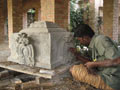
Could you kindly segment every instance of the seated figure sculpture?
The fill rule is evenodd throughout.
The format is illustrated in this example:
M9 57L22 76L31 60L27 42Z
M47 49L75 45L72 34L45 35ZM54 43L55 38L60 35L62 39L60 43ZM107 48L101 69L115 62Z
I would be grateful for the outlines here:
M29 39L26 33L20 33L22 34L18 34L18 37L16 41L18 43L17 48L18 59L22 61L20 62L24 62L22 63L26 64L30 66L34 66L34 54L32 45L29 43Z

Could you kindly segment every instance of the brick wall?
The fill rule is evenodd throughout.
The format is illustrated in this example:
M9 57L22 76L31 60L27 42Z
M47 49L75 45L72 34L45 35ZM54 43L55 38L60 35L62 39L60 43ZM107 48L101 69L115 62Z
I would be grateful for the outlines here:
M68 28L68 20L69 14L68 16L69 12L69 0L55 0L55 22L60 25L60 26L64 28Z
M41 20L46 21L51 21L56 23L60 26L64 28L68 28L68 19L69 15L68 17L69 11L69 0L50 0L52 1L48 0L41 0Z
M69 6L69 0L0 0L0 41L3 41L4 37L4 29L5 21L7 17L7 11L8 13L8 31L9 35L14 32L19 32L23 27L27 27L24 25L23 25L26 19L26 14L29 9L34 8L35 8L36 12L35 16L35 20L51 21L56 23L60 25L61 27L66 28L68 27L68 22ZM8 3L3 3L6 1Z
M25 13L29 10L27 9L34 8L35 8L36 12L36 18L35 16L36 20L46 21L49 21L54 22L58 24L62 27L64 28L68 28L68 22L69 6L69 0L35 0L37 1L33 0L24 0L23 3L23 13Z
M28 10L34 8L35 10L35 21L37 21L41 19L40 16L40 0L23 0L23 28L27 28L28 27L27 24L28 26L27 21L27 14Z
M29 9L34 8L40 8L40 0L23 0L23 12L27 12Z
M35 15L35 19L36 21L40 19L39 17L40 5L40 0L23 0L23 13L27 13L28 10L32 8L34 8L36 12Z
M20 31L23 27L26 27L24 23L26 19L26 14L29 9L34 8L35 8L36 12L36 20L50 21L55 22L61 26L62 27L67 28L68 26L68 13L69 9L68 11L69 0L55 0L57 1L53 0L35 0L37 1L31 0L8 0L8 22L9 34L11 34L11 33ZM24 18L22 21L23 16Z

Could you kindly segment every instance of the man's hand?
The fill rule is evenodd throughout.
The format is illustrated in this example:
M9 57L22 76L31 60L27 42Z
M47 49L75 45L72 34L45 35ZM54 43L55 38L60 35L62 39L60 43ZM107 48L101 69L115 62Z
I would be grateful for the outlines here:
M84 57L83 55L82 57L80 52L77 52L76 48L71 48L73 47L69 48L69 51L73 53L75 55L76 59L81 61L81 62L85 63L91 61L89 59Z
M88 69L96 67L95 62L89 62L85 63L85 65Z
M88 63L84 64L87 68L89 73L95 75L96 75L96 70L92 68L96 67L95 64L95 62L86 62Z
M70 50L69 51L74 54L78 51L75 50L77 49L72 47L68 49Z
M69 48L69 51L74 54L74 55L76 58L76 60L79 55L80 57L80 53L78 52L77 52L76 48L71 48L73 47Z

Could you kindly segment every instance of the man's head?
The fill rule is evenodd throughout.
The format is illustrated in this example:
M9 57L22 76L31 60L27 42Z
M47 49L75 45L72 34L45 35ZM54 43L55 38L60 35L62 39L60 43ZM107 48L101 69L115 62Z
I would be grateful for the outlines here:
M92 37L93 37L95 33L94 32L91 28L91 27L86 24L82 24L78 25L75 29L74 36L75 37L79 40L81 44L88 46L90 42Z

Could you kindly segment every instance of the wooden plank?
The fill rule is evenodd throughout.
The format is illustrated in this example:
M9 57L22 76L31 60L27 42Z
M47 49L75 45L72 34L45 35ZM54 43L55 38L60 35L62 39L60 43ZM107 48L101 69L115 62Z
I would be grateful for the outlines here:
M51 79L53 77L51 75L47 74L43 74L39 73L40 69L41 68L37 68L33 67L35 68L27 66L18 64L16 63L11 62L7 61L3 62L0 62L0 67L4 68L15 71L28 74L37 76Z
M28 74L38 76L36 77L41 77L51 79L55 76L56 76L63 73L69 69L72 65L77 64L80 62L78 61L71 63L73 64L62 65L53 70L44 69L35 67L31 67L24 65L18 64L13 62L7 61L3 61L5 62L0 62L0 67L15 71ZM53 73L54 70L55 74L54 75L50 74ZM44 70L44 73L40 73L41 70L43 72Z

